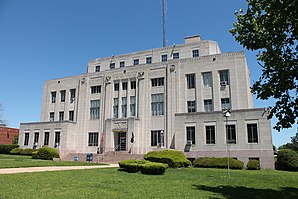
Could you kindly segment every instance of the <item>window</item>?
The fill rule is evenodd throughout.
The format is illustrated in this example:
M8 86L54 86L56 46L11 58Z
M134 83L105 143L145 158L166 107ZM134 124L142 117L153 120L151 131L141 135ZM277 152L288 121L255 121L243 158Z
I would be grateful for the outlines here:
M54 92L51 92L51 103L56 103L56 91L52 91Z
M114 83L114 91L119 91L119 83Z
M121 61L120 64L120 68L125 67L125 61Z
M206 144L215 144L215 126L207 126L205 127L206 129Z
M88 146L98 146L98 132L91 132L90 134L89 132Z
M135 116L136 110L135 111L136 100L135 96L130 96L130 116Z
M236 144L236 130L235 125L226 125L226 134L227 144Z
M151 83L152 87L160 86L164 86L164 77L160 77L162 78L157 78L151 79Z
M134 59L133 61L133 65L139 65L139 59Z
M96 65L98 66L95 66L95 72L100 72L100 65Z
M193 57L199 57L199 49L194 49L196 50L192 50L192 53Z
M223 71L219 71L220 79L220 85L222 86L229 85L229 70L221 70Z
M167 54L163 54L165 55L161 55L161 60L162 62L166 62L167 60Z
M54 112L50 112L50 120L48 121L53 122L54 120Z
M62 111L60 112L59 113L59 121L63 121L64 119L64 112Z
M195 88L195 74L186 74L187 84L187 88L190 89Z
M55 132L55 142L53 143L55 143L54 147L57 148L60 146L60 132Z
M114 69L115 67L115 63L110 63L110 67L109 65L110 69Z
M257 124L255 123L251 124L247 124L248 141L248 143L258 143L258 133Z
M74 121L74 111L69 111L69 119L70 121Z
M222 98L221 100L221 104L222 110L227 110L231 108L230 102L229 98Z
M189 113L192 112L196 112L196 102L194 101L187 101L187 108Z
M203 77L203 81L204 87L212 87L212 73L210 72L204 72L206 73L202 73Z
M213 111L213 106L212 99L206 99L208 100L204 100L204 108L205 112L209 112Z
M186 127L187 138L187 142L191 141L193 145L194 143L195 145L195 127L193 126L189 126L191 127Z
M122 97L122 106L121 104L122 112L122 118L126 118L127 116L127 97Z
M160 115L164 115L164 94L152 94L151 97L151 108L152 114L153 116Z
M61 90L60 93L60 102L65 102L65 97L66 91L65 90Z
M24 145L27 146L29 142L29 133L25 133L24 141Z
M179 59L179 52L175 52L174 54L173 52L173 59Z
M136 81L132 81L130 82L131 88L132 89L136 89Z
M44 145L49 145L49 132L45 132L44 135Z
M151 131L151 146L160 146L160 147L164 146L164 131L162 130L155 130Z
M122 82L122 90L127 90L127 87L128 83L126 82Z
M100 100L91 100L90 103L90 119L99 119L100 105Z
M152 57L146 57L146 64L151 64L152 62Z
M76 89L70 89L70 103L73 103L75 100Z
M118 118L118 100L119 102L118 98L114 98L114 103L113 110L114 118Z
M34 135L34 143L38 143L39 141L39 132L35 132Z
M95 86L91 86L91 94L100 93L101 93L101 86L99 85Z

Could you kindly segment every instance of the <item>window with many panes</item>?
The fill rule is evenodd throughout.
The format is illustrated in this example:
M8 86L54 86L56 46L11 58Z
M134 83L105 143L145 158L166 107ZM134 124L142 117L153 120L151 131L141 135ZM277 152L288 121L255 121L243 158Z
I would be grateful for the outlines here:
M193 57L199 57L199 49L196 49L192 50L192 53Z
M219 70L220 81L220 85L224 86L225 85L229 85L229 70L221 70L220 72Z
M152 94L151 97L151 108L152 114L153 116L160 115L164 115L164 94Z
M99 119L100 111L100 100L91 100L90 103L90 119Z
M258 131L257 124L255 123L251 123L253 124L247 124L248 141L248 143L258 143Z
M113 112L114 118L118 118L118 108L119 104L118 106L119 102L118 98L114 98Z
M166 62L167 60L167 54L163 54L162 56L161 54L161 60L162 62Z
M164 131L162 130L152 130L151 133L151 146L160 146L160 147L164 146Z
M206 144L215 144L215 126L205 126L206 132Z
M131 89L136 89L136 81L131 81L130 83Z
M57 148L60 146L60 140L61 142L60 137L60 132L55 132L55 138L54 147Z
M226 136L227 144L236 144L236 127L233 123L232 125L226 125Z
M29 133L25 133L24 141L24 145L27 146L29 143Z
M60 100L61 102L65 102L65 100L66 90L61 90L60 93Z
M154 87L160 86L164 86L164 77L159 77L161 78L155 78L151 79L151 86Z
M74 111L69 111L69 119L70 121L74 121Z
M173 59L179 59L179 52L175 52L174 54L173 52Z
M115 63L110 63L110 67L109 65L110 69L114 69L115 67Z
M210 72L204 72L206 73L202 73L203 79L204 88L205 87L212 87L212 73Z
M122 82L122 90L127 90L127 89L128 85L127 87L128 83L129 82Z
M44 145L49 145L49 132L45 132L44 135Z
M122 118L126 118L127 116L127 97L122 97L122 102L121 106L122 114Z
M120 68L125 67L125 61L121 61L120 64Z
M231 108L230 99L228 98L222 98L221 101L221 107L223 111L226 110L230 109Z
M52 91L54 92L51 92L51 103L56 103L56 91Z
M96 65L98 66L95 66L95 72L100 72L100 65Z
M73 103L75 101L75 97L77 96L75 96L76 92L76 89L70 89L70 103Z
M204 111L207 112L213 111L213 106L212 99L206 99L208 100L204 100Z
M101 86L99 85L95 85L97 86L91 86L91 94L101 93Z
M88 141L88 146L98 146L98 132L89 132Z
M136 100L135 96L130 96L130 116L135 116L136 112L135 105L136 107Z
M152 57L146 57L146 64L151 64L152 62Z
M39 141L39 132L35 132L34 135L34 143L38 143Z
M191 141L193 145L194 143L195 145L195 127L193 126L188 126L190 127L186 127L187 141L187 142Z
M119 91L119 83L114 83L114 91Z
M50 117L49 121L52 122L54 121L54 112L50 112Z
M64 113L65 112L61 111L59 113L59 121L63 121L64 119Z
M133 61L133 65L139 65L139 59L134 59Z
M196 102L194 101L187 101L187 108L189 113L192 112L196 112Z
M195 74L186 74L187 88L190 89L195 88Z

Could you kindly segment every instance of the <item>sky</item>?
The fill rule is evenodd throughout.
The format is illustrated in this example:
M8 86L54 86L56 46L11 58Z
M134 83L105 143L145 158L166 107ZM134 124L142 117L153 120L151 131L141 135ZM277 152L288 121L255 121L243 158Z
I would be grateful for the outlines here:
M78 75L86 72L88 61L97 58L162 47L162 23L161 0L107 0L11 0L0 0L0 103L3 107L2 118L6 120L8 126L19 128L19 123L40 121L41 106L43 90L43 83L48 80L69 76ZM199 35L206 40L213 40L218 42L222 52L244 51L251 74L251 85L261 74L261 70L256 61L256 52L248 51L238 44L228 31L236 20L234 14L235 10L248 7L245 0L167 0L166 38L168 46L184 43L184 36ZM272 129L273 144L279 146L290 141L290 137L296 133L298 128L296 124L292 129L283 130L278 133ZM254 107L266 107L272 104L274 100L264 101L256 100L254 95ZM272 125L277 121L273 118Z

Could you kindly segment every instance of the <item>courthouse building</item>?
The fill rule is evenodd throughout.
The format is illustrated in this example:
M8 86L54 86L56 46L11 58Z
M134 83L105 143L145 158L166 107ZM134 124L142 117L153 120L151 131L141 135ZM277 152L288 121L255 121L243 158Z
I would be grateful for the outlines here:
M46 145L59 148L62 157L68 154L96 152L104 153L119 151L136 154L143 154L152 150L171 149L182 150L190 158L209 156L216 157L229 155L246 163L251 159L259 159L262 168L273 168L273 157L271 127L264 108L254 108L252 95L250 91L250 76L244 52L236 52L222 53L216 41L202 40L199 36L185 37L185 43L177 45L102 58L89 61L86 73L80 75L46 81L44 87L40 122L24 123L20 125L19 145L24 148L39 148Z

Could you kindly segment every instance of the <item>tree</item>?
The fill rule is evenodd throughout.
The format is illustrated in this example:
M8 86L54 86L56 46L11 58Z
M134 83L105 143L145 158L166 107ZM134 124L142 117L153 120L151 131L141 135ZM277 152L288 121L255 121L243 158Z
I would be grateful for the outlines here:
M269 1L259 0L247 0L248 6L245 14L242 10L234 12L237 18L237 22L233 23L233 28L229 31L241 45L249 50L258 50L257 58L258 63L262 68L262 74L252 87L252 92L258 99L267 100L271 98L275 99L275 104L268 107L269 111L268 118L270 119L275 115L278 121L273 128L279 131L283 128L290 128L294 123L298 123L297 119L298 115L298 73L297 54L298 48L297 44L298 30L298 0L273 0Z
M298 152L298 133L296 133L296 135L292 137L291 138L291 142L289 143L287 143L279 147L279 150L284 149L290 149L296 152L297 154Z

